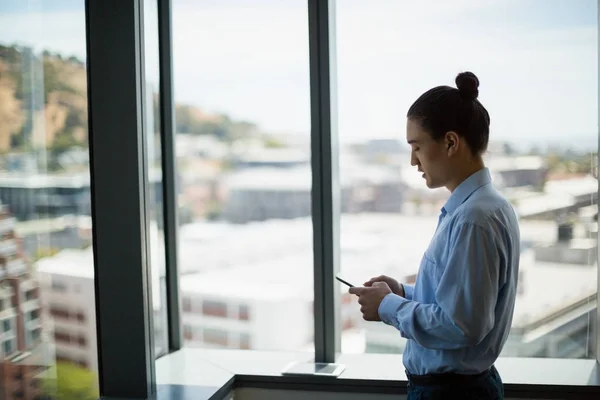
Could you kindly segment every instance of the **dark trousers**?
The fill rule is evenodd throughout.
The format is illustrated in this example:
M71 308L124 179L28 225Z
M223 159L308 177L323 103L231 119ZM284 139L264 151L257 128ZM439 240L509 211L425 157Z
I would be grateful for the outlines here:
M461 376L455 378L450 375L443 374L439 376L427 376L425 380L420 377L409 378L408 391L408 400L444 400L448 399L475 400L504 400L504 394L503 383L496 369L493 365L488 373L484 373L472 378L465 379Z

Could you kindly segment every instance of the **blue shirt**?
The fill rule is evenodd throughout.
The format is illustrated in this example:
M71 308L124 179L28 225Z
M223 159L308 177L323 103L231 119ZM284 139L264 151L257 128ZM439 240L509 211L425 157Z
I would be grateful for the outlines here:
M520 253L520 235L517 217L511 205L492 185L489 170L484 168L463 181L453 192L442 210L438 227L422 259L415 286L404 285L405 298L391 293L385 297L379 307L379 314L382 321L397 328L402 337L409 339L403 355L404 365L409 373L417 375L447 372L470 374L481 372L492 366L499 355L510 331L513 315L516 294Z

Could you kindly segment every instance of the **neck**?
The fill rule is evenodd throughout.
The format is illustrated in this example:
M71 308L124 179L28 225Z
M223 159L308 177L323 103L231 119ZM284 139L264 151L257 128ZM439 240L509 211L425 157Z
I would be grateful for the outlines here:
M455 175L445 187L451 192L452 192L465 180L472 175L485 167L483 160L480 155L473 158L475 159L461 165L457 166Z

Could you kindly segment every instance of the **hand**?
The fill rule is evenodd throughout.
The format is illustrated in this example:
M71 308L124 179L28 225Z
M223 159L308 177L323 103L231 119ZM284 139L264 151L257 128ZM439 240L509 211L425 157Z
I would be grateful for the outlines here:
M375 277L364 283L364 286L371 287L374 283L379 282L383 282L387 284L393 293L404 298L405 294L403 286L398 281L393 278L384 275L380 275L382 276Z
M367 321L380 321L379 313L378 312L380 304L385 297L392 292L389 286L384 282L375 282L369 287L353 287L349 289L349 293L359 296L358 302L361 306L360 310L363 315L363 319Z

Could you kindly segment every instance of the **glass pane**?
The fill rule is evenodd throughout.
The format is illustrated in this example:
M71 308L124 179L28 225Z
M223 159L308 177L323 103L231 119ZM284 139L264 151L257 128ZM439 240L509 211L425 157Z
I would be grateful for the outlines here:
M246 2L201 0L197 1L173 0L174 70L176 113L176 145L179 186L179 259L183 333L186 346L264 350L314 350L312 223L311 218L310 117L307 1L301 0L277 2L265 0Z
M2 204L0 211L0 349L1 376L0 398L12 399L65 398L98 399L97 357L88 142L85 9L83 0L61 1L8 0L0 2L0 200Z
M370 278L384 274L410 284L417 278L420 261L437 225L439 213L450 193L445 189L428 190L416 167L410 166L410 148L406 143L406 114L411 104L425 91L437 85L453 85L457 72L473 71L481 80L480 99L491 115L490 145L485 159L497 188L513 203L519 215L522 235L519 290L510 336L501 355L523 357L594 358L596 342L597 244L597 209L598 33L596 0L574 1L482 2L463 1L449 2L380 0L375 8L369 0L344 0L337 6L340 159L341 181L348 183L341 221L341 274L350 282L361 285ZM395 329L380 323L364 322L355 298L343 293L342 348L345 353L402 353L406 342Z
M166 295L166 271L163 204L161 135L159 74L160 74L159 58L158 25L158 5L157 0L144 0L144 28L145 90L146 100L144 109L148 167L148 218L149 228L152 305L154 313L154 335L156 356L162 355L168 351L168 329Z

